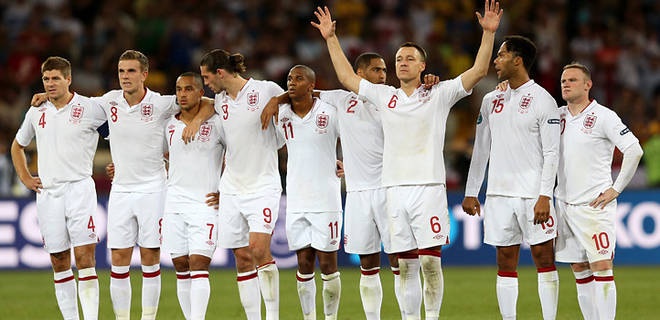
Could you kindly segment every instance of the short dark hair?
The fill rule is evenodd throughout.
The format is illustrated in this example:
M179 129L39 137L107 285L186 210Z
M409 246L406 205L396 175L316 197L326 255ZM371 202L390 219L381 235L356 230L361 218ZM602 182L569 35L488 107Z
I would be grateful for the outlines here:
M581 70L585 75L587 79L587 80L591 80L591 73L589 69L584 65L578 62L574 61L569 64L565 65L562 70L572 69L570 68L572 68Z
M65 78L71 76L71 66L70 62L66 59L58 56L51 56L44 61L41 66L41 73L43 74L45 71L56 70L60 71Z
M246 71L245 60L244 56L239 53L231 54L225 50L219 49L214 49L203 56L201 60L200 65L206 67L207 70L212 70L223 69L228 71L232 73L242 73Z
M417 44L413 42L405 42L398 48L400 49L406 47L411 47L416 49L420 54L422 58L422 61L425 62L427 58L427 54L425 50L420 46Z
M504 44L508 52L513 52L517 56L521 57L524 65L528 73L536 59L537 49L534 43L529 39L525 37L517 35L512 36L506 36L504 39Z
M204 87L203 80L200 74L195 72L185 72L178 76L180 77L177 78L184 77L192 77L195 85L198 89L203 89Z
M377 53L371 52L367 52L359 55L356 59L353 65L354 71L356 71L356 73L358 69L364 69L368 67L373 59L383 59L382 56Z
M126 60L137 60L140 64L141 70L144 71L149 71L149 62L148 58L144 54L139 51L135 50L127 50L120 56L119 61Z
M314 70L308 66L304 65L295 65L289 70L297 69L299 68L304 70L305 75L311 83L315 83L316 81L316 76Z

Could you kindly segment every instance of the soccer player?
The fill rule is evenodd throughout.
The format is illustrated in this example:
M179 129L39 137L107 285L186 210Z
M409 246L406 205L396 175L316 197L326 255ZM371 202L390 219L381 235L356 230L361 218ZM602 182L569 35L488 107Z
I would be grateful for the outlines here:
M71 66L68 60L60 57L49 57L41 66L42 80L48 101L38 108L29 109L11 147L12 160L19 178L27 188L36 192L38 220L45 247L50 254L54 274L55 292L59 308L64 319L79 319L77 298L79 294L84 319L98 319L99 293L98 279L95 269L95 248L98 241L94 220L97 204L95 185L92 179L93 158L98 142L97 128L106 121L102 110L88 98L69 91L71 80ZM24 148L36 137L39 176L32 176L28 169ZM71 249L72 245L78 274L78 289L71 267Z
M480 215L480 205L477 197L483 180L486 166L489 162L484 221L484 242L496 247L498 268L496 290L501 316L505 319L515 319L518 290L517 266L520 248L523 239L530 244L532 257L536 265L538 274L538 290L544 319L552 319L556 317L558 291L558 275L554 264L553 241L557 233L556 219L551 200L557 169L559 145L559 116L556 103L548 92L531 80L528 73L536 57L536 47L529 39L519 36L508 36L500 47L494 62L499 80L508 80L509 88L505 91L495 90L484 96L477 121L476 136L462 209L469 215Z
M418 279L420 264L424 278L424 289L425 313L427 319L438 319L444 288L441 265L441 246L449 243L449 218L446 198L444 161L443 154L445 125L449 110L457 101L468 95L479 80L486 76L495 35L502 13L495 1L486 1L484 15L476 14L483 31L482 41L473 66L455 79L443 81L429 89L421 87L421 75L425 68L426 54L422 48L412 43L403 44L396 54L396 73L401 85L400 89L380 84L374 84L359 77L352 69L341 49L329 11L326 7L315 12L319 22L311 22L325 38L337 76L344 87L358 94L376 106L382 117L384 140L382 185L386 187L387 213L391 223L390 231L392 252L398 253L401 276L401 289L404 293L404 310L407 318L419 318L422 293ZM419 247L419 258L410 255Z
M237 277L240 299L248 319L261 319L261 300L257 298L262 295L266 308L266 319L275 320L279 318L279 273L270 250L271 236L278 216L282 189L278 168L278 160L277 151L282 144L278 142L274 127L261 131L261 111L267 102L284 91L274 82L242 78L240 73L245 72L244 57L239 53L231 54L223 50L216 49L204 54L200 64L200 70L205 84L215 92L215 109L221 117L226 146L225 168L220 181L220 203L218 244L223 247L232 249L236 260Z
M297 65L290 69L287 79L288 94L291 103L280 107L278 132L286 142L288 156L286 185L287 203L286 233L290 250L296 251L298 263L297 277L297 288L304 319L316 319L316 285L314 279L314 268L317 256L323 282L323 298L325 319L337 319L341 289L340 274L337 267L337 253L341 240L342 217L340 181L336 174L337 158L336 154L339 131L337 121L336 108L312 96L315 82L315 72L305 65Z
M200 110L204 93L203 81L199 73L187 72L180 75L176 82L176 96L181 112L172 117L164 128L166 141L169 151L168 184L162 228L163 236L163 248L171 255L177 277L177 294L185 319L204 319L210 294L209 265L216 248L218 211L217 207L213 208L217 195L224 148L221 136L221 120L216 113L210 119L202 124L195 140L187 144L179 138L187 124L191 124ZM210 208L207 202L212 202Z
M631 180L643 153L638 140L622 121L615 112L589 98L589 93L592 86L591 74L587 67L578 63L565 65L561 78L562 97L568 104L559 109L561 125L559 167L555 195L557 199L558 231L556 250L556 261L570 263L575 276L579 306L585 319L614 319L616 311L616 289L613 273L613 259L616 243L615 223L613 219L616 213L616 198ZM613 152L615 146L624 153L621 169L614 183L612 182L611 167Z

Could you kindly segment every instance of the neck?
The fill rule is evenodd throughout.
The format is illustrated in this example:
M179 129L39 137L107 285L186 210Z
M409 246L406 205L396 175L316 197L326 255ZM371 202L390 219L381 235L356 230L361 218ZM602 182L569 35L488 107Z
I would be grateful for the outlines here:
M198 113L200 108L200 104L196 104L196 105L185 110L181 108L181 111L179 115L179 120L180 120L187 124L191 123L195 117Z
M314 102L314 98L310 95L297 99L292 99L291 103L292 109L296 115L297 115L302 118L303 117L312 109Z
M587 96L585 96L575 100L573 101L567 102L567 106L572 116L573 115L574 116L582 112L591 102Z
M418 77L414 79L410 80L400 80L400 87L403 92L408 96L412 95L417 88L421 85L421 81Z
M49 99L49 100L58 110L62 108L72 99L73 95L74 94L68 91L66 91L68 92L64 95L58 98Z
M146 94L146 89L142 85L139 89L131 93L130 93L126 91L123 92L123 96L128 103L130 107L131 106L138 104L143 99Z
M509 85L512 89L516 89L518 88L529 81L530 79L529 74L528 76L527 72L523 72L521 73L516 75L508 79L509 83Z
M225 90L229 95L232 99L235 99L240 91L245 85L247 82L247 80L243 78L239 75L233 75L234 78L233 78L229 81L227 86Z

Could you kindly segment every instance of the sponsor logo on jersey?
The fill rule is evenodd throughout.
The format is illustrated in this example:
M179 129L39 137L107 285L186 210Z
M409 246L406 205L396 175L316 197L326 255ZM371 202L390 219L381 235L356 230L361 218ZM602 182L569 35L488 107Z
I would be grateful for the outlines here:
M212 130L212 126L206 122L201 126L200 125L198 140L201 142L206 142L210 140Z
M248 110L253 111L257 110L258 106L259 98L259 93L254 91L251 91L247 96L247 98Z
M84 111L84 107L83 107L79 105L76 105L71 108L69 121L75 124L79 123L82 118Z
M152 120L153 112L153 104L143 104L141 107L141 112L142 120L145 121L150 121Z
M319 134L323 134L327 132L327 127L329 123L329 117L327 114L323 113L318 115L317 116L316 121L317 131Z
M482 123L483 121L483 117L481 113L479 113L477 120L477 125Z
M522 97L519 104L519 108L518 112L523 114L528 112L528 110L532 102L533 98L529 92L528 94Z
M287 117L282 117L280 120L285 123L289 121L290 119Z
M630 132L630 129L628 127L624 128L622 131L621 130L619 134L623 136L624 135Z

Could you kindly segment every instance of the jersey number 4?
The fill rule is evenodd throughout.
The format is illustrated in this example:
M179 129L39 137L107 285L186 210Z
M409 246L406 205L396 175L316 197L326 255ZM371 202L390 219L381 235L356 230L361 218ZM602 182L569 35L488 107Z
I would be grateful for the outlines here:
M44 128L46 124L45 117L45 113L42 113L40 118L38 122L38 125L42 127L43 128Z

